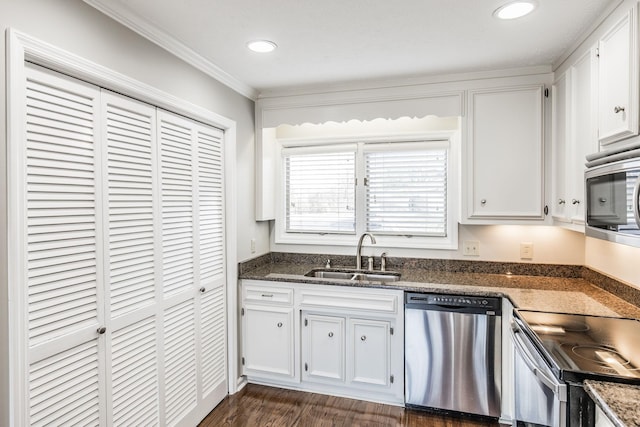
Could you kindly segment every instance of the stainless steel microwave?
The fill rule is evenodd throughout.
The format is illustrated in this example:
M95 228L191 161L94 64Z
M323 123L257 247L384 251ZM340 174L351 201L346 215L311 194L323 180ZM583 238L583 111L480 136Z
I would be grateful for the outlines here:
M586 223L585 234L588 236L607 240L633 246L640 247L640 203L639 199L640 187L640 157L605 164L587 169L585 173L586 207Z

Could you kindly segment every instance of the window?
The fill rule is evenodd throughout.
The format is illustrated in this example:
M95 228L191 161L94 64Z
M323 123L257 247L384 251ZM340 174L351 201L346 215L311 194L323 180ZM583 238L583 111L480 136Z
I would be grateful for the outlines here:
M365 174L365 189L366 231L388 234L411 235L446 236L447 214L446 210L447 176L447 150L443 147L431 147L427 144L368 144L364 146Z
M355 151L335 152L330 152L291 153L285 157L285 168L286 226L287 232L314 232L355 233Z
M290 147L282 149L282 190L281 209L276 222L276 243L307 243L337 245L353 244L354 236L367 231L384 238L389 246L451 248L457 243L449 200L452 172L450 166L451 150L449 141L401 142L365 142L307 147Z

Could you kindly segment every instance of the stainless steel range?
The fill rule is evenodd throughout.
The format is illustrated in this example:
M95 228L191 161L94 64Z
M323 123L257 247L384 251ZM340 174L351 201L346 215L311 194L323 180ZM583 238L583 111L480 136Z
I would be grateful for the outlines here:
M516 350L516 395L528 396L522 399L516 399L516 417L518 425L585 426L593 425L593 404L582 388L582 380L593 379L640 384L640 321L634 319L542 312L526 310L516 310L512 329Z

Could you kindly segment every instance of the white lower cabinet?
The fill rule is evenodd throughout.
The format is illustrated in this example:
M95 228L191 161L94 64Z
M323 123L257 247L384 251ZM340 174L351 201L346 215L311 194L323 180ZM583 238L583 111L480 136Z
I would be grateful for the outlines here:
M244 375L288 381L286 380L296 379L294 337L296 329L293 305L293 292L292 288L270 287L266 288L253 284L245 284L242 289L243 305L241 312L242 318L242 357L241 361Z
M345 379L345 318L341 317L307 314L302 312L304 326L302 330L302 357L304 368L302 375L303 380L311 381L334 382L344 383Z
M294 367L293 330L293 308L272 307L257 305L247 305L244 309L243 321L244 341L244 367L246 372L252 372L258 374L265 374L277 376L293 377L295 373Z
M349 323L351 349L349 353L352 357L350 365L349 381L354 384L388 387L395 378L391 378L390 370L391 366L391 335L393 331L390 321L351 319Z
M322 285L297 284L262 281L242 280L243 303L242 312L243 374L252 382L400 405L404 404L403 290L368 289Z

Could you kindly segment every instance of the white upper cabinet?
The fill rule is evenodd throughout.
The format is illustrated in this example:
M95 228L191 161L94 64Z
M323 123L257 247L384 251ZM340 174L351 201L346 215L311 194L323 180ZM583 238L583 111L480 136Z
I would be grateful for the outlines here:
M637 8L633 7L600 38L598 45L599 63L598 117L599 140L603 146L638 134L638 104L639 100L638 85L639 73L638 69L637 20Z
M468 99L469 107L468 133L463 155L463 223L494 223L538 221L544 219L543 186L543 84L520 86L469 91Z
M593 96L597 93L596 86L597 67L596 48L592 47L574 63L570 69L571 75L570 98L570 140L567 157L569 163L567 169L567 185L568 191L566 216L570 219L572 224L577 225L581 231L584 225L585 194L584 181L585 164L587 155L598 151L597 124L597 105Z
M568 162L567 158L571 136L569 132L570 126L570 112L569 108L570 90L570 72L566 72L557 78L552 87L552 175L553 190L552 193L551 212L554 220L565 221L567 217L567 200L569 191L567 183L567 177L569 174L567 166Z
M596 50L595 46L580 57L564 73L557 77L552 90L552 184L551 212L555 223L574 230L583 231L584 221L584 175L586 155L598 151L597 133L597 117L596 104L593 96L596 92Z

